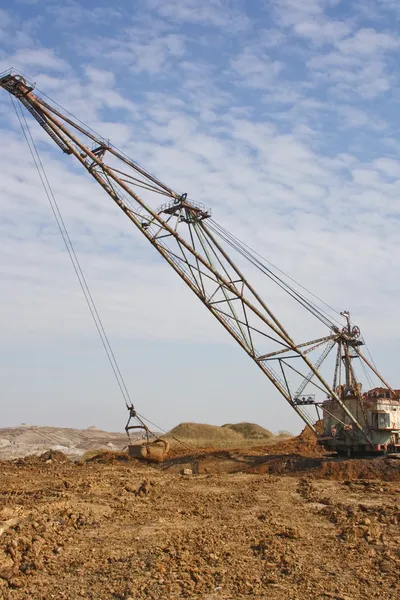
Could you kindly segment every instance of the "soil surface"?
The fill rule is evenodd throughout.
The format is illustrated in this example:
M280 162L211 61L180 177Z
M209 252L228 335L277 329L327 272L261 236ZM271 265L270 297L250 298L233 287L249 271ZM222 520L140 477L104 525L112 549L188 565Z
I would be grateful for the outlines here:
M335 600L400 599L400 460L387 457L345 461L322 456L296 453L293 444L278 454L279 447L243 452L205 452L191 456L176 456L159 465L143 464L122 454L108 453L83 464L73 462L58 452L0 463L0 598L6 600L90 599L97 600L172 600L180 598L219 599Z

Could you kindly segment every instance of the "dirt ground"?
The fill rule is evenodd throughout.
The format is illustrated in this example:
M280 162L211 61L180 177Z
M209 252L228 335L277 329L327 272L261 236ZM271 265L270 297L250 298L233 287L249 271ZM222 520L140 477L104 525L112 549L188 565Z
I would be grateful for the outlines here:
M120 455L107 454L84 464L74 463L59 453L0 463L0 598L6 600L66 599L123 600L194 598L209 600L229 599L326 600L400 599L400 460L386 458L340 461L314 453L303 444L304 454L299 453L295 441L272 451L270 447L249 452L215 452L185 456L174 456L165 463L151 466Z

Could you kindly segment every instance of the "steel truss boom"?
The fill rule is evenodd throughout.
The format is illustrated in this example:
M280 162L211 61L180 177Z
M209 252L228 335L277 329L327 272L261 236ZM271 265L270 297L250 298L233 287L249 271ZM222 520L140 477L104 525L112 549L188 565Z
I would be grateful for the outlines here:
M327 357L334 346L336 342L331 340L326 346L320 357L318 359L315 364L315 368L319 368ZM313 377L313 371L310 371L309 373L295 393L295 397L296 399L302 394L306 387Z
M317 347L326 341L331 350L338 336L339 330L333 330L330 335L306 343L296 344L267 304L228 254L212 228L206 224L210 214L203 206L188 199L186 194L179 194L164 184L96 134L84 127L77 121L33 93L33 86L19 75L10 72L0 77L0 86L17 98L62 150L66 154L74 156L93 178L107 193L143 235L252 359L274 386L305 422L318 435L312 420L304 407L297 405L287 377L287 367L304 378L308 384L313 378L317 387L336 400L348 417L369 442L368 435L318 370L322 361L313 364L308 355L307 346ZM157 209L151 206L142 194L151 197L157 194L170 199ZM287 361L294 356L306 370L305 374L289 365ZM271 361L278 361L282 373L276 372ZM283 360L280 355L289 353L293 354ZM136 188L143 189L140 197Z

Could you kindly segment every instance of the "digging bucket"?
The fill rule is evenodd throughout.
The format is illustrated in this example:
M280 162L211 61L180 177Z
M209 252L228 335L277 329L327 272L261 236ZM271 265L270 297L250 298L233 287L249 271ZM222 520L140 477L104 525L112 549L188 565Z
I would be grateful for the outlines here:
M166 457L170 449L170 445L166 440L158 439L146 444L132 444L128 446L128 450L129 456L143 460L151 462L160 462Z

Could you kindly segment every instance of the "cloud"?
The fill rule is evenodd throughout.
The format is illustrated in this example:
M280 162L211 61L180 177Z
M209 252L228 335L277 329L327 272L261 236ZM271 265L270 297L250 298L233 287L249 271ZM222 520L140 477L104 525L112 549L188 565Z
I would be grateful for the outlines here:
M385 10L399 12L399 6L396 0L378 0L378 8L382 10L382 9Z
M2 30L4 30L9 26L11 25L11 19L7 12L4 10L0 9L0 26Z
M212 208L214 219L338 309L351 308L393 378L398 369L387 348L398 343L397 311L399 238L398 231L400 178L396 140L384 136L397 129L397 115L388 100L397 78L390 65L399 52L395 32L389 27L373 29L356 14L347 15L333 2L280 2L267 22L264 13L243 15L243 2L170 3L147 1L140 13L114 15L105 34L105 21L98 16L75 14L77 28L60 29L56 53L54 41L46 35L53 13L43 14L44 24L36 41L28 35L19 50L7 39L1 59L8 68L13 56L43 90L177 190ZM222 391L218 419L231 409L240 371L247 374L241 352L224 332L99 187L70 158L62 155L42 130L33 124L31 128L110 338L117 346L135 390L149 394L149 403L166 416L163 391L146 390L135 369L144 370L142 349L148 342L160 381L167 382L182 352L204 366L204 355L211 357L203 395L216 405L215 388ZM33 166L4 91L0 95L2 188L0 192L0 257L2 310L0 317L4 354L12 348L17 361L38 344L42 363L58 354L55 346L63 344L71 350L64 369L78 369L80 381L85 381L83 348L90 348L86 360L92 365L99 396L105 400L106 375L99 357L91 359L96 336ZM308 321L299 308L235 255L235 259L294 336L300 340L321 333L320 323ZM265 415L264 388L248 368L252 394L258 398L255 418ZM191 382L178 368L181 385L174 393L181 410ZM186 403L186 412L173 412L177 419L194 418L195 407ZM12 34L23 27L24 15L12 20ZM2 379L12 391L11 370ZM27 366L27 381L34 377L34 366ZM156 208L164 199L156 196L151 203ZM53 387L45 391L49 406ZM88 30L82 44L81 24ZM71 356L81 356L79 369ZM73 397L72 381L67 387Z
M69 68L65 60L58 58L53 51L46 49L27 49L25 50L21 50L8 57L9 64L18 70L26 72L31 67L36 67L42 69L58 71L64 71Z
M303 3L298 0L279 0L273 4L281 23L285 25L294 25L297 23L309 18L314 18L321 17L324 13L324 8L329 4L324 0L305 0Z
M306 0L303 2L296 0L278 0L274 5L275 11L277 15L279 23L283 26L292 28L293 33L302 38L307 39L318 45L331 44L341 39L349 34L353 26L351 21L341 20L337 20L330 18L326 15L326 9L334 6L338 3L327 0Z
M336 92L359 95L368 98L373 98L386 92L392 88L396 76L389 71L386 54L399 48L399 43L394 36L377 32L371 29L361 29L351 36L336 43L336 49L330 53L312 57L308 63L309 68L317 72L322 79L332 83Z
M262 49L256 49L248 47L243 50L241 54L232 61L231 65L234 72L241 77L241 80L245 82L247 86L260 89L271 87L271 82L275 80L282 68L282 64L278 61L271 60L267 53L262 51Z
M66 0L66 2L53 4L51 3L45 7L45 13L51 16L53 27L64 29L70 29L85 26L88 22L100 25L110 25L111 22L120 18L123 11L117 8L109 6L92 6L86 9L83 4L73 0Z
M392 159L386 158L382 158L374 161L374 166L384 173L386 175L393 178L400 179L400 166L398 162Z
M182 57L185 53L184 42L183 36L179 36L172 34L168 34L162 37L156 38L152 38L142 39L138 41L135 30L127 32L130 39L109 52L109 58L113 60L123 60L134 74L144 72L152 74L158 74L163 72L172 58Z
M400 42L396 36L389 34L379 32L371 28L365 28L357 31L351 36L341 40L336 43L337 48L341 54L354 56L354 55L363 57L376 55L377 52L381 53L392 50L397 50L400 46Z
M178 0L172 0L166 3L161 0L149 0L148 6L160 16L178 22L223 28L228 33L232 33L246 29L249 23L249 21L245 13L231 7L231 3L224 0L205 0L200 3L195 0L187 0L183 3Z
M387 129L387 123L382 119L365 111L350 105L340 104L335 109L340 118L342 128L346 129L361 128L370 128L377 131L382 131Z
M144 73L151 76L156 75L166 76L167 72L171 71L173 61L182 59L186 53L185 36L181 34L176 34L171 32L159 31L157 27L153 28L154 24L150 21L146 21L143 25L124 28L113 37L106 38L102 36L92 39L90 43L86 40L78 40L78 46L83 56L88 56L95 60L100 58L99 65L111 67L130 76Z
M342 39L350 33L351 29L351 25L347 23L339 22L311 20L312 21L302 21L295 24L294 30L298 36L308 39L318 45L334 43Z
M298 37L311 42L318 48L328 45L332 49L327 52L316 52L312 47L306 63L311 72L317 76L314 81L331 82L330 90L337 94L356 94L371 99L388 91L394 85L394 75L391 74L388 63L388 56L399 48L397 36L368 27L356 27L359 14L338 20L329 15L326 9L331 9L338 3L319 0L311 0L301 3L296 0L284 0L274 5L281 25L289 28Z

